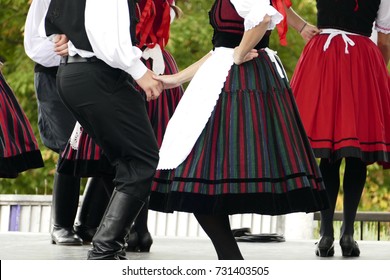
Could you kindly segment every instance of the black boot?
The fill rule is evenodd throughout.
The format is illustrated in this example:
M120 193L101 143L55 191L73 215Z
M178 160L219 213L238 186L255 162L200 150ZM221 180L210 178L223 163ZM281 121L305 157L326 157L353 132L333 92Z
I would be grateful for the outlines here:
M92 241L93 247L88 253L88 260L117 260L124 259L125 243L125 238L130 231L130 227L136 218L144 204L144 201L142 201L135 196L114 190L110 201L103 218L95 235L94 236Z
M150 252L150 250L153 240L148 228L147 224L149 207L149 197L146 201L144 206L135 220L133 225L131 228L129 235L127 239L127 246L126 251L131 252Z
M74 226L75 232L83 239L84 243L91 243L93 237L97 230L110 199L113 189L113 185L110 190L101 178L96 177L88 179L86 187L84 191L84 197L77 220Z
M51 233L52 243L59 245L82 245L83 241L73 230L73 225L78 207L80 187L80 178L57 173L55 173L52 203L52 214L53 228Z

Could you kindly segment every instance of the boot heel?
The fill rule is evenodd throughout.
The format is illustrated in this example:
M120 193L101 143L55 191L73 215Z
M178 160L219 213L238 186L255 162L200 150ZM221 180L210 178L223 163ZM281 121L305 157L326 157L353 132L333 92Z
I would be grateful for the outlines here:
M356 257L360 256L360 251L359 247L357 243L354 239L353 236L347 235L343 236L342 236L339 243L342 251L342 256L345 257Z
M317 256L322 257L330 257L334 256L334 246L330 247L332 248L317 248L316 253Z
M342 254L343 257L348 257L352 256L353 248L351 247L347 247L341 246Z
M316 243L316 247L315 252L316 256L323 257L333 257L335 252L334 251L334 237L324 236L322 237L321 237L320 241Z
M145 246L140 246L139 249L140 252L150 252L150 249L152 244Z
M138 244L140 253L141 252L150 252L150 249L153 242L153 240L150 233L148 232L143 235L144 236L139 236L139 242Z

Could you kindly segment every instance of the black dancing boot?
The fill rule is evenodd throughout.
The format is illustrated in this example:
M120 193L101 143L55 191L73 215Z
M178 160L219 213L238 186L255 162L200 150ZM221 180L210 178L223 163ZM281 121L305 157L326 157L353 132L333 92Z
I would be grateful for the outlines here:
M103 218L97 231L92 240L93 248L88 253L88 260L116 260L125 259L124 255L126 242L125 239L129 232L131 224L133 223L140 211L144 205L144 201L142 201L135 196L114 190L110 201Z
M59 245L83 245L83 240L73 231L73 226L78 207L80 186L80 178L57 173L56 171L54 179L54 184L52 202L52 218L53 228L51 234L52 243Z
M135 220L133 225L127 238L127 246L126 251L131 252L149 252L152 245L153 241L152 237L148 229L147 223L148 215L149 197L146 201L144 206Z
M101 178L96 177L92 178L89 178L84 192L84 196L77 220L74 226L75 232L84 240L84 244L91 243L94 235L95 234L103 216L110 199L113 189L113 185L111 189L109 189Z

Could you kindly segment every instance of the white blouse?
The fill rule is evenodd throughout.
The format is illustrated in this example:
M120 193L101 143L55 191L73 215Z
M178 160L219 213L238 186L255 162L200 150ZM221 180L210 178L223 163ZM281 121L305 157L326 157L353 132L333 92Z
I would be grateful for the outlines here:
M379 32L383 33L388 34L390 33L390 0L381 0L380 6L378 11L375 25L375 29Z
M263 20L265 15L271 16L271 21L268 30L274 29L276 25L283 19L283 16L271 5L269 0L229 0L234 6L238 14L243 18L244 18L244 22L245 30L248 30L256 26Z

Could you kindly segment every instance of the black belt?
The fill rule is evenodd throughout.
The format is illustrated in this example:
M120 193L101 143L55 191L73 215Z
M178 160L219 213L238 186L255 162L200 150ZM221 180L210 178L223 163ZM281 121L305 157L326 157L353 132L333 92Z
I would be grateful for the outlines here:
M61 64L79 63L89 63L101 61L96 57L94 55L93 57L85 58L78 55L74 55L76 56L67 56L61 57Z

